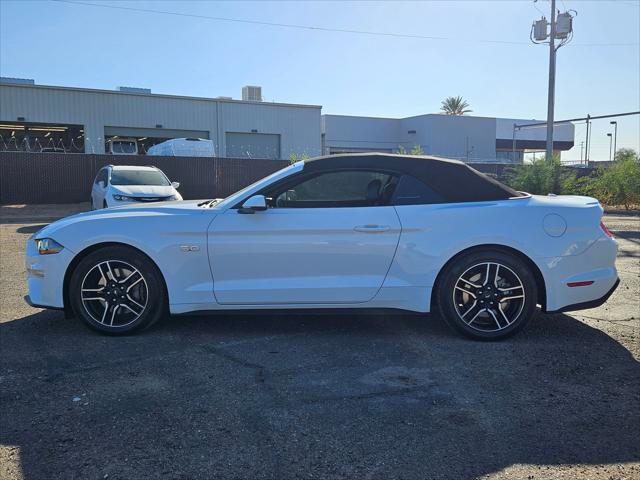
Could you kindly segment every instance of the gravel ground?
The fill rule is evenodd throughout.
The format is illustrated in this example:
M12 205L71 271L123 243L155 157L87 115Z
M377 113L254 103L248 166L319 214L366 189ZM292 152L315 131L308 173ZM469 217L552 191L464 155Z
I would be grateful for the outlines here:
M255 314L168 318L141 335L123 338L101 337L58 312L34 309L25 304L24 241L47 220L83 207L2 207L0 274L0 479L70 479L205 478L262 479L310 478L425 479L431 478L602 479L640 478L640 217L607 215L605 221L621 242L618 263L622 284L606 305L596 309L560 315L539 314L524 332L503 343L478 343L451 334L437 316L391 315L296 315Z

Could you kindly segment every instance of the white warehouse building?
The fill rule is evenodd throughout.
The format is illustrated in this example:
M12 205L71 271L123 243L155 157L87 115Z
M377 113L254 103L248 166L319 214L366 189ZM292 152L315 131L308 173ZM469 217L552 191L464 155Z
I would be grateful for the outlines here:
M0 151L23 150L33 152L103 153L114 139L132 139L139 145L138 154L144 154L153 145L172 138L194 137L213 140L216 156L245 158L289 159L293 157L311 157L323 154L375 151L385 152L410 151L418 145L425 154L454 158L472 162L521 162L526 151L543 151L545 147L545 128L514 128L514 124L520 126L539 121L529 120L431 114L402 118L381 118L322 114L322 106L264 102L260 86L244 86L242 101L226 97L209 98L156 94L147 89L121 87L116 90L107 90L39 85L32 80L1 78L0 83ZM560 152L572 148L574 141L574 125L566 124L555 127L554 150Z
M252 158L287 159L293 154L315 156L320 155L320 136L321 106L264 102L253 100L234 100L228 97L206 98L156 94L144 89L120 87L117 91L38 85L31 82L20 83L10 78L0 82L0 150L16 150L62 149L68 152L105 153L105 145L114 138L136 139L142 154L153 145L172 138L201 138L213 140L216 154L220 156ZM249 93L255 98L258 94L254 87Z
M397 152L400 148L408 152L418 146L425 154L457 159L469 162L522 162L524 153L528 151L544 151L546 146L546 127L522 127L540 121L534 120L494 118L471 116L455 116L440 114L427 114L399 119L334 115L322 115L322 146L323 154L375 151L384 152ZM574 124L562 124L554 127L554 151L558 153L572 148L574 144Z

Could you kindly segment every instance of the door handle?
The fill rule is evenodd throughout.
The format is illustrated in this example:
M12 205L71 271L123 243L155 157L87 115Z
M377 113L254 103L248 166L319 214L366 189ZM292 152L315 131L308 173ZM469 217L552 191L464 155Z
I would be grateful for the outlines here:
M358 226L354 227L354 230L359 232L370 233L378 233L385 232L390 230L390 226L386 225L360 225L362 226Z

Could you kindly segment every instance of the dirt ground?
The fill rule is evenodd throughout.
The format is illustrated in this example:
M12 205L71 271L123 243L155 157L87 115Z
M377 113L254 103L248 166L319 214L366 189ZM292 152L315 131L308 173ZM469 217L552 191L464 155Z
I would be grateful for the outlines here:
M592 310L554 315L538 314L525 331L510 340L496 343L473 342L451 333L437 316L391 314L367 315L271 314L265 313L167 318L140 335L122 338L104 337L88 330L77 319L65 319L60 312L35 309L25 304L24 244L28 237L50 219L84 209L86 205L2 207L0 229L0 479L210 479L277 479L300 478L345 479L467 479L640 479L640 217L610 214L604 219L619 241L618 267L622 283L606 305Z

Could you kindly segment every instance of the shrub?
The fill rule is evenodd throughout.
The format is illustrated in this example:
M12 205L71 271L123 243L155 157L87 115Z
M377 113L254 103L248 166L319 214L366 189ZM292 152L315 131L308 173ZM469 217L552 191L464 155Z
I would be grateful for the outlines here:
M595 196L603 203L611 205L624 205L627 210L632 205L636 205L640 204L640 165L638 157L635 151L628 149L621 149L616 154L616 160L610 167L598 167L598 174L595 180L594 185Z
M415 145L408 153L404 146L400 145L397 149L397 153L403 155L424 155L424 150L423 150L421 145Z
M289 157L289 162L291 165L296 163L300 161L306 160L310 158L308 154L304 153L303 154L291 153Z
M559 157L554 157L550 160L543 158L534 160L531 164L524 164L513 167L506 173L506 183L516 190L527 192L533 194L545 195L549 193L561 194L570 193L571 189L575 188L577 180L575 174L563 169Z
M550 162L543 158L528 164L519 165L512 167L505 173L506 183L515 189L529 193L545 195L549 193L572 195L583 195L597 198L602 204L611 205L624 205L627 210L633 205L640 205L640 165L638 154L632 149L621 149L616 152L615 162L611 165L598 167L592 175L585 176L578 178L575 173L562 167L559 159L554 157Z

